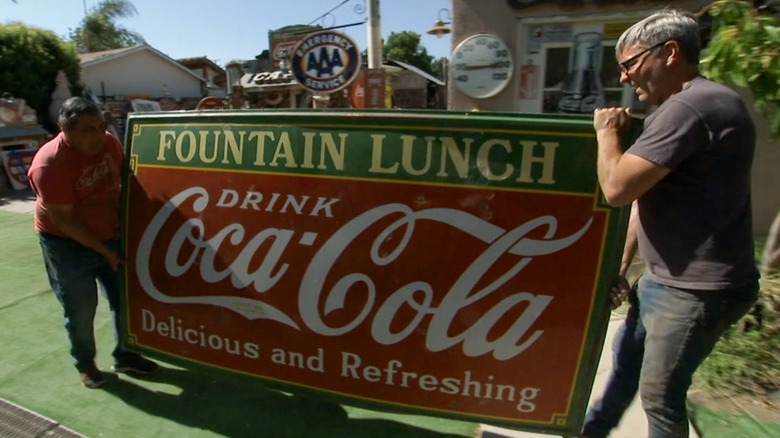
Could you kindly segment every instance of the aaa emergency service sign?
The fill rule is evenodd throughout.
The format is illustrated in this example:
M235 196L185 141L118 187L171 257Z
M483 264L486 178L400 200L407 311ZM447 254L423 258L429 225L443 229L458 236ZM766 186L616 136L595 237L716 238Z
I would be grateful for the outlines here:
M194 362L255 377L284 390L312 392L347 403L561 434L579 431L602 345L608 315L607 288L617 275L627 212L605 206L597 189L595 137L589 119L577 116L532 116L492 113L285 110L131 115L129 122L129 172L124 183L123 243L128 261L123 296L123 339L129 348L165 358Z
M292 73L301 86L316 93L332 93L345 87L356 78L360 70L361 58L357 44L349 37L342 33L334 31L320 31L308 35L299 41L293 50L292 61Z

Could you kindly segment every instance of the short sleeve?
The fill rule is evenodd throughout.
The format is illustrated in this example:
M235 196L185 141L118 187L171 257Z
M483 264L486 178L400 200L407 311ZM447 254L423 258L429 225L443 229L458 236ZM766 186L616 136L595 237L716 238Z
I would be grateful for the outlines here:
M58 160L55 155L44 157L42 162L33 167L29 175L30 183L35 189L36 194L44 204L61 205L69 205L75 203L74 177L71 171Z
M672 169L676 167L694 153L709 143L709 132L699 113L684 102L678 101L668 101L649 118L643 132L633 145L626 152L642 157L656 164Z
M124 155L122 146L117 137L116 137L111 133L107 131L105 136L107 145L110 149L112 154L118 157L120 163L122 160Z

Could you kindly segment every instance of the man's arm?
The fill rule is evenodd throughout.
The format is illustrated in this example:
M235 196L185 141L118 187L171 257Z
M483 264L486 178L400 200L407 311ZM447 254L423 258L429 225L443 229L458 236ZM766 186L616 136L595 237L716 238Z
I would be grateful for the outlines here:
M635 200L631 206L630 214L620 269L620 275L624 277L626 276L636 254L638 247L637 231L638 223L638 204Z
M106 259L113 270L118 270L118 265L125 262L123 258L118 254L110 249L81 222L73 214L73 205L58 205L46 204L45 206L52 221L57 228L79 243L99 253Z
M594 127L596 131L598 147L597 174L602 191L609 205L618 206L626 205L637 199L670 172L670 169L633 154L624 154L621 148L621 135L628 127L630 123L630 117L623 108L598 108L594 113Z
M628 271L632 264L638 248L637 232L638 222L638 205L635 200L632 204L630 214L621 262L617 284L610 290L610 297L612 309L619 307L626 298L630 289L630 285L627 280Z

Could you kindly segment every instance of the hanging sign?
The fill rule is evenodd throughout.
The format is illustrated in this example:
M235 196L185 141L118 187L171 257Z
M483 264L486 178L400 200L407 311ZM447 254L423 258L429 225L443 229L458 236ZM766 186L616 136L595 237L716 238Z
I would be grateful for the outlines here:
M126 348L163 358L201 364L255 378L286 391L311 394L352 404L566 435L579 433L609 318L608 291L618 274L628 210L608 207L599 191L596 176L596 141L590 117L476 112L389 111L228 110L220 112L130 115L129 170L124 181L123 247L128 261L124 277L122 339Z
M353 108L385 108L385 89L386 83L384 69L362 69L350 87L350 103Z
M323 31L310 34L300 40L293 50L291 70L297 81L305 88L316 93L331 93L339 90L349 85L359 73L361 65L361 56L357 45L348 35L335 31Z

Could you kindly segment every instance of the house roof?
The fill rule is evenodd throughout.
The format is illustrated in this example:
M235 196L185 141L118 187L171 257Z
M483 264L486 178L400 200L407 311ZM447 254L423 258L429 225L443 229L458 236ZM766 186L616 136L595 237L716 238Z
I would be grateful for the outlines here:
M224 69L214 62L204 56L205 57L198 57L182 58L175 60L179 63L189 68L196 68L204 65L211 68L215 71L220 73L224 73Z
M168 62L190 75L205 83L209 83L206 79L197 74L180 63L161 52L146 44L142 44L134 46L98 52L85 53L79 55L81 68L89 67L106 62L135 53L143 51L148 51Z
M80 64L92 65L122 56L126 54L136 52L142 46L133 46L129 47L126 47L103 51L79 54Z
M217 74L208 79L210 88L225 88L227 83L227 74L225 70L207 57L203 56L204 57L198 57L182 58L175 60L180 64L192 70L203 68L207 68L212 70Z
M386 65L391 65L395 66L400 67L413 72L423 77L429 81L442 86L446 84L443 81L435 77L415 66L397 60L389 59L389 58L383 63Z

